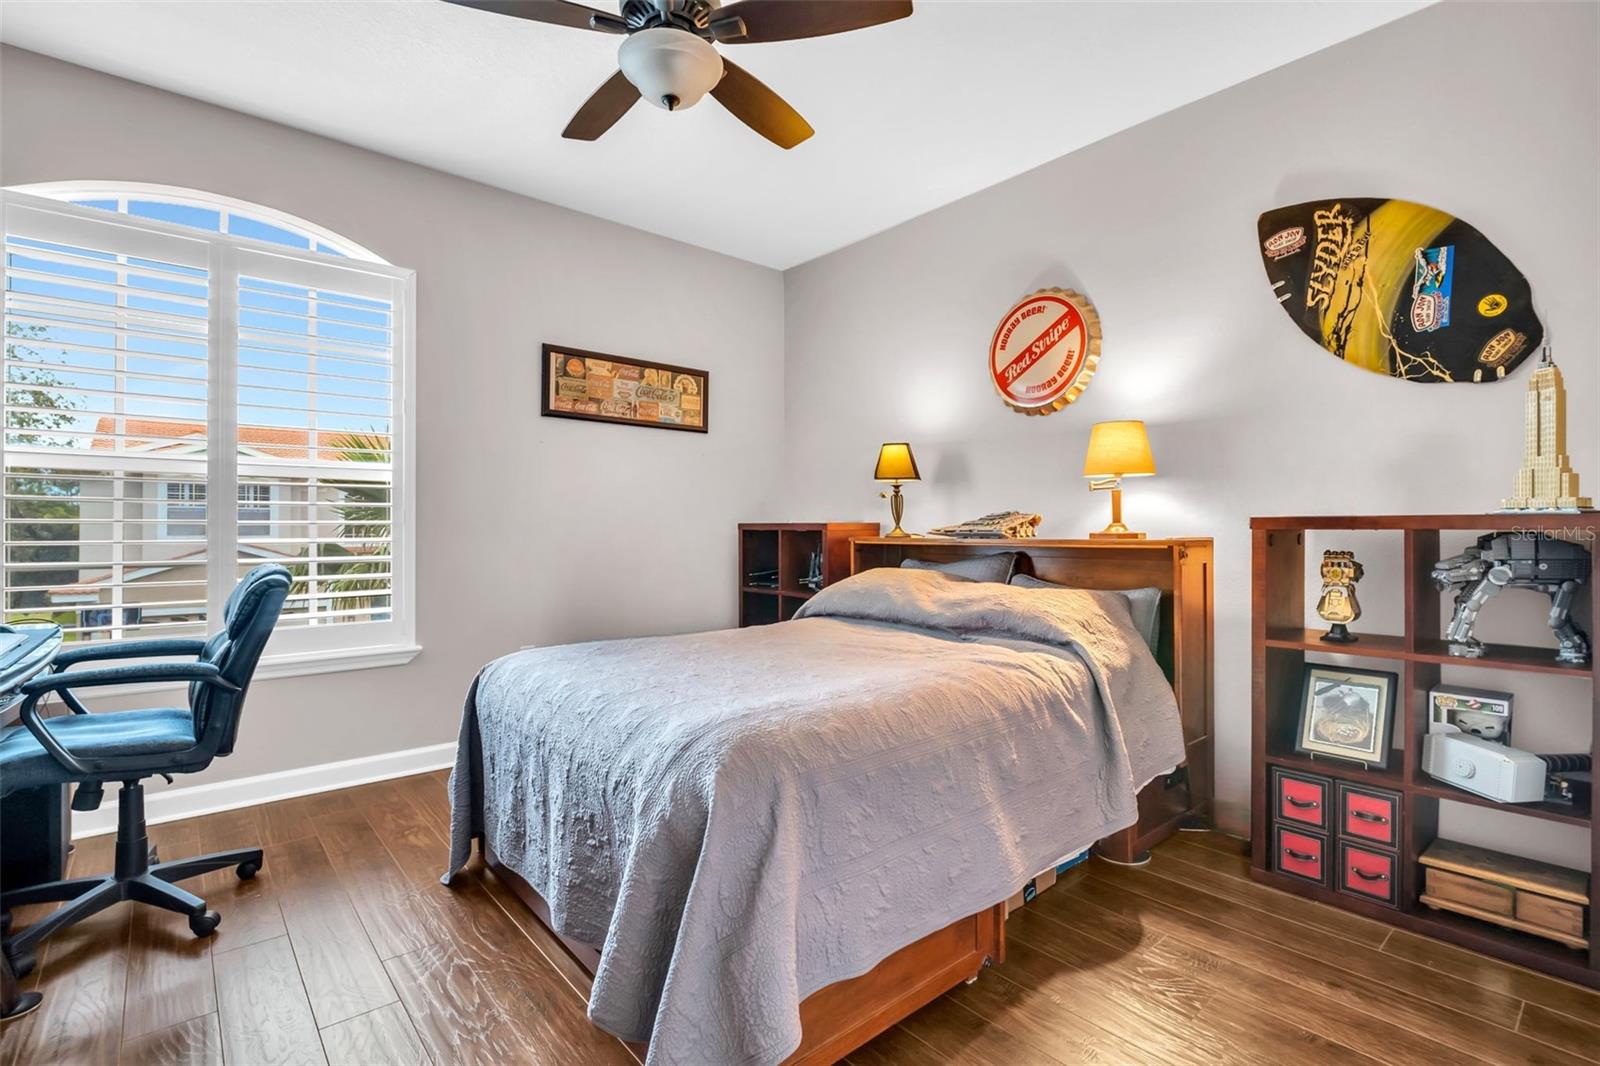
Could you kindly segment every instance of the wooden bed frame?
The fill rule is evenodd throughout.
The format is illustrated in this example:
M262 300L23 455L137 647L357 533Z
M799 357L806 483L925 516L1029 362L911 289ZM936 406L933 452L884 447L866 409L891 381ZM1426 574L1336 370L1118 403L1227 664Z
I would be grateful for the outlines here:
M1139 792L1139 823L1097 843L1096 853L1123 864L1145 861L1149 848L1181 828L1208 826L1212 800L1213 648L1212 615L1213 589L1212 542L1208 539L1158 540L1000 540L975 542L925 538L868 538L853 540L852 572L899 564L908 558L940 562L1010 551L1020 552L1017 571L1073 587L1115 589L1155 586L1162 590L1157 658L1173 684L1181 712L1188 759L1185 766ZM868 973L824 987L801 1002L802 1042L784 1066L824 1066L835 1062L961 982L974 980L984 967L1004 961L1004 901L934 931L882 960ZM547 928L552 928L548 906L535 889L485 849L485 862ZM591 977L599 965L596 948L560 936L550 930ZM642 1062L646 1047L629 1045Z

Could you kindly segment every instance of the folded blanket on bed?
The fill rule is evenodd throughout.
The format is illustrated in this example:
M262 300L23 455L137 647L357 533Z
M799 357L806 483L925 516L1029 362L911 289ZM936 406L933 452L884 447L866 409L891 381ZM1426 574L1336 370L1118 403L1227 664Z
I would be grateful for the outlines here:
M928 571L880 569L837 583L814 596L791 623L749 629L541 648L506 656L483 669L465 710L455 772L450 877L466 862L474 835L545 897L558 933L601 948L588 1014L596 1024L628 1040L650 1042L649 1064L778 1063L798 1045L800 1000L827 984L861 974L901 946L1003 899L1043 866L1137 821L1136 790L1185 758L1179 716L1170 688L1117 595L1069 589L1036 590L959 581Z

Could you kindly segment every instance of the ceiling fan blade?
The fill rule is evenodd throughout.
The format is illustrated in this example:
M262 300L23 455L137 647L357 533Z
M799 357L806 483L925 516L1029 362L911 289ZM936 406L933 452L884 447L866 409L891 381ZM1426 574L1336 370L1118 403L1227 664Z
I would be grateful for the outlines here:
M638 91L620 70L598 88L576 113L562 133L563 138L589 141L595 140L609 130L640 98Z
M913 11L912 0L736 0L714 11L711 26L714 34L719 25L742 22L744 33L737 36L737 25L732 26L735 35L716 38L723 43L764 43L829 35L868 27L908 17Z
M800 114L762 82L724 57L724 76L710 92L726 109L752 129L782 148L791 149L813 135L814 130Z
M454 5L551 24L583 29L594 29L602 32L627 33L626 24L614 14L564 0L445 0Z

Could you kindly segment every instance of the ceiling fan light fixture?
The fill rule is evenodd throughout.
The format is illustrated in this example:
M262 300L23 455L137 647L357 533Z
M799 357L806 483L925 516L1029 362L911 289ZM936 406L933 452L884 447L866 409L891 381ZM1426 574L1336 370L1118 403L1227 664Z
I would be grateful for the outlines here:
M621 43L618 55L618 64L625 77L637 88L644 99L667 110L683 110L700 101L723 77L723 60L711 43L687 31L665 27L655 27L634 32Z

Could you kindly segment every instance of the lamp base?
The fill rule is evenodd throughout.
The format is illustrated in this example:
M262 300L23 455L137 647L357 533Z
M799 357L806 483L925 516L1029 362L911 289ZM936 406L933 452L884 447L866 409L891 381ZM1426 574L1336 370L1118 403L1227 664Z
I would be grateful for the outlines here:
M891 483L891 491L887 493L880 493L880 497L888 497L890 504L891 516L894 522L893 529L884 536L892 538L907 538L915 536L902 528L901 523L904 511L904 498L901 492L901 482L896 480Z
M1127 540L1146 539L1146 534L1142 532L1132 531L1122 522L1122 514L1120 481L1111 479L1109 484L1103 483L1091 483L1091 488L1109 488L1111 492L1111 521L1103 530L1089 533L1090 539L1106 539Z

